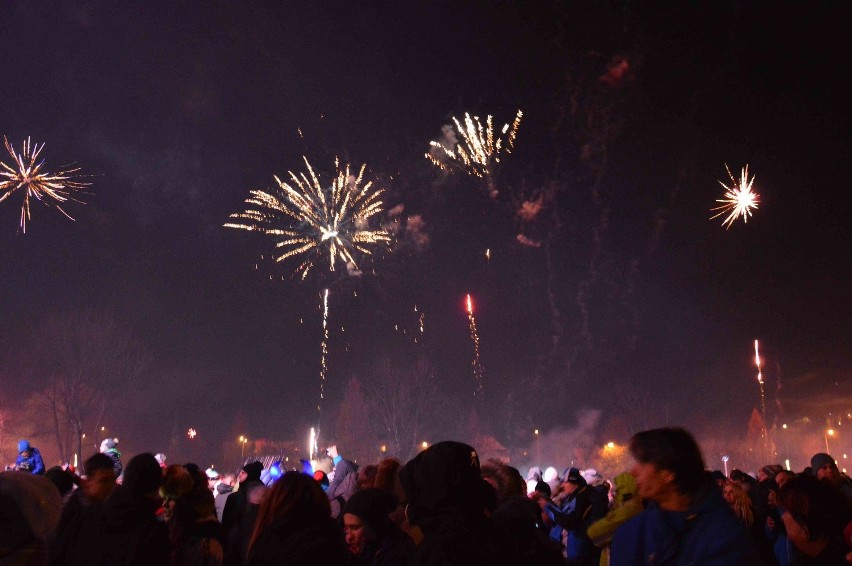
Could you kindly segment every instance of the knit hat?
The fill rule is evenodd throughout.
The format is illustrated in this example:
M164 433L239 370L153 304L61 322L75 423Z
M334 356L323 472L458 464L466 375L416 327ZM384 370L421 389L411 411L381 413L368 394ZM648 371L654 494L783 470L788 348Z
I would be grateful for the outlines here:
M586 481L581 474L579 469L574 467L570 467L563 471L563 473L561 477L561 481L581 485L586 485Z
M211 466L210 468L206 469L204 473L209 480L214 480L219 478L220 474Z
M595 486L603 483L603 476L594 469L589 468L591 469L583 470L580 474L589 486L590 485Z
M263 471L263 467L262 463L257 461L253 461L244 465L242 469L247 474L246 480L260 480L261 474Z
M824 453L816 453L811 459L811 468L814 474L822 467L828 464L835 465L836 467L836 462L834 458L828 454Z
M101 453L108 450L116 447L116 442L113 438L108 438L103 440L100 446Z
M373 530L380 541L391 528L391 524L388 515L396 509L397 503L397 498L389 492L376 488L367 488L356 492L352 496L343 507L342 514L351 514L357 516Z
M165 463L167 458L165 454L161 453L158 453L154 455L155 459L158 463L159 463L161 467L165 467Z
M30 445L28 441L23 439L18 441L18 453L24 452L29 450L30 449Z
M535 486L534 491L541 493L549 497L552 495L552 491L550 487L547 483L543 481L539 481Z
M131 492L134 496L141 497L157 490L162 482L163 474L159 465L153 455L149 453L143 453L135 456L130 460L124 470L123 481L123 486Z

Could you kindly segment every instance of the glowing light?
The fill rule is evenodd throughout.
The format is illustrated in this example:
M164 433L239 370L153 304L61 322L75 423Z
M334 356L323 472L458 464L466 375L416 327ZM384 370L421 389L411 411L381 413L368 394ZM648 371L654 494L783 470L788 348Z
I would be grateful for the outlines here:
M756 338L754 341L755 361L758 371L757 376L757 380L759 384L761 400L762 416L765 423L766 417L766 408L765 399L764 382L762 374L762 364L759 352L759 342ZM765 424L764 425L765 430Z
M454 129L452 125L444 128L444 137L439 141L430 141L430 151L425 156L437 167L447 172L462 171L470 175L486 180L489 194L492 198L498 196L492 177L495 166L499 163L502 154L510 154L514 147L515 138L524 113L519 109L511 125L507 123L502 128L499 135L495 137L492 116L487 116L484 127L479 117L465 113L464 124L453 116Z
M189 428L187 432L187 435L189 439L194 439L197 435L198 434L195 428Z
M476 326L471 295L467 293L466 300L466 304L468 316L470 333L474 348L474 357L471 363L475 382L474 396L482 393L483 389L484 368L481 362L479 343L479 338Z
M350 273L360 273L355 255L371 256L377 246L390 246L391 234L384 229L371 230L368 219L382 212L381 189L374 190L371 182L363 183L365 164L356 175L350 175L350 165L341 168L339 160L335 161L336 173L330 188L325 190L308 160L303 158L308 171L298 174L289 171L290 181L286 182L275 176L278 187L275 191L253 190L246 202L246 211L230 215L225 227L265 233L278 238L274 260L280 262L297 255L303 258L296 270L303 280L320 259L327 263L330 271L335 271L339 261L346 265Z
M736 219L741 217L745 224L752 213L752 209L758 209L759 195L752 191L754 176L748 179L748 165L742 169L740 181L736 180L731 173L729 167L725 166L732 183L730 187L719 181L725 191L723 198L716 201L722 205L711 209L711 211L720 211L711 217L711 220L727 214L722 223L728 230Z
M606 444L606 448L610 450L613 450L615 447L615 443L611 441Z
M328 339L329 339L328 324L328 315L329 311L328 304L329 289L325 288L323 295L323 317L322 321L323 333L323 337L321 343L321 357L320 380L320 399L317 408L318 413L321 414L322 408L322 403L324 399L324 390L327 373Z
M48 206L52 205L70 220L74 220L60 205L70 200L84 205L83 201L76 198L75 194L90 186L90 183L80 181L79 168L64 169L51 173L44 169L45 161L38 158L45 144L32 143L29 137L22 143L22 153L17 153L4 135L5 148L14 161L13 167L0 160L0 203L19 191L22 193L20 228L26 234L26 225L31 217L30 205L32 197Z

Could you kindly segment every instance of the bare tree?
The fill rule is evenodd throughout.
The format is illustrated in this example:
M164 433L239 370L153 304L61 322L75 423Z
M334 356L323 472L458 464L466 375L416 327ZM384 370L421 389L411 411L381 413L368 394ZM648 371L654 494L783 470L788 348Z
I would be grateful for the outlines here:
M109 404L110 390L120 388L141 375L148 363L148 354L111 313L88 309L49 318L38 329L33 343L35 351L28 368L31 374L47 377L47 386L36 396L47 417L62 460L68 461L75 448L81 457L84 430L95 431L101 426Z
M441 417L441 403L438 397L433 369L425 359L421 359L412 366L399 367L391 365L390 360L382 360L376 367L377 382L368 396L377 437L387 445L387 451L405 461L412 457L420 443L434 432Z

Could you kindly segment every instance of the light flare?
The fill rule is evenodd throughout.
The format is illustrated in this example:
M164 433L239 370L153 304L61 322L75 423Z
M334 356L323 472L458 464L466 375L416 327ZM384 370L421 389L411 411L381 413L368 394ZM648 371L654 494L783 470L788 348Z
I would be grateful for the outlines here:
M741 171L741 176L738 182L734 177L726 163L725 167L731 180L731 186L719 181L725 191L722 199L716 199L722 205L711 209L711 211L719 211L709 219L711 220L727 214L722 223L728 230L737 218L742 218L744 223L747 223L748 219L752 214L752 210L758 208L759 200L759 195L753 191L752 187L755 177L748 178L748 164Z

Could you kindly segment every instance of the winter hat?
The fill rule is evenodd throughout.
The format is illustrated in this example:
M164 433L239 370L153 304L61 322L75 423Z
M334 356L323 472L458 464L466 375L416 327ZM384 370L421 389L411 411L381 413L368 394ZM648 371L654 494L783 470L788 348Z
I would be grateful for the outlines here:
M135 456L130 460L124 470L123 479L123 485L132 494L137 497L143 497L157 490L162 483L163 475L162 471L158 463L152 454L148 453L143 453Z
M821 467L830 464L836 466L836 463L834 458L828 454L824 453L816 453L811 459L810 465L812 470L815 475Z
M541 493L547 496L547 497L551 497L552 491L548 483L543 481L539 481L536 485L534 491Z
M586 481L581 474L579 469L574 467L570 467L563 471L563 473L561 477L561 481L581 485L586 485Z
M253 461L244 465L242 469L247 474L246 480L260 480L261 475L263 471L263 467L262 463L257 461Z
M397 499L392 493L376 488L368 488L355 492L343 507L342 514L351 514L357 516L373 530L380 541L392 527L388 515L395 510L397 505Z
M45 475L57 488L59 490L60 496L64 497L73 487L74 481L72 474L65 471L59 466L55 466L46 471Z
M206 469L204 473L209 480L214 480L219 478L220 474L211 466L210 468Z
M408 499L408 514L411 521L415 522L420 518L432 516L448 510L462 510L468 513L480 512L484 509L487 493L485 488L488 484L481 478L479 457L476 451L467 444L451 441L442 441L421 452L401 469L399 478Z
M536 482L541 481L542 477L542 473L540 467L534 466L529 469L527 476L527 480L533 480Z
M116 442L113 438L108 438L103 440L100 446L100 452L104 452L110 449L114 449L116 446Z
M624 472L624 473L617 475L614 479L616 498L617 502L622 503L632 498L637 493L637 488L634 476L629 472Z
M768 465L761 468L760 471L764 473L770 480L774 479L777 474L780 470L780 465L776 469L776 465Z
M161 453L157 453L154 457L155 459L161 467L165 467L165 463L167 458L165 454Z
M24 452L29 450L30 448L30 443L26 440L21 439L23 440L19 440L18 445L18 453Z
M603 483L603 476L597 472L597 470L589 468L591 469L583 470L580 474L588 485L595 486L599 485Z

